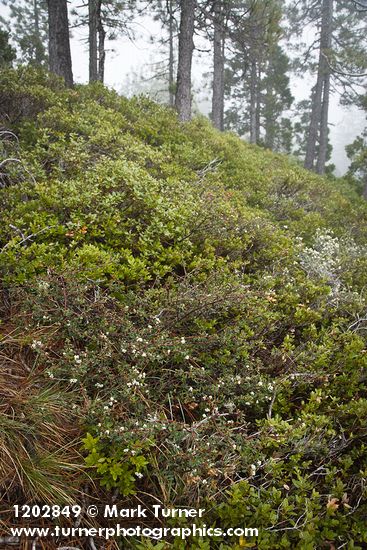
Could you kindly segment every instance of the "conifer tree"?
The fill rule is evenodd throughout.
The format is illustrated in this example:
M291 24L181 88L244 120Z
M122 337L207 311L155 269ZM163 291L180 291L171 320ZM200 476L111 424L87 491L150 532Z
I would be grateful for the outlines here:
M68 19L67 0L47 0L48 4L49 49L49 61L50 71L64 78L66 86L73 86L73 80L71 56Z
M133 0L83 0L77 8L73 9L71 13L73 18L72 27L88 27L89 69L89 82L98 81L104 82L106 57L106 41L112 41L123 35L133 37L132 23L137 7L137 2Z
M175 107L175 97L176 83L175 72L177 64L177 51L178 21L179 3L175 0L156 0L154 3L150 2L150 8L152 11L153 19L160 22L163 34L159 37L158 44L164 48L164 60L160 61L156 64L157 70L157 79L167 82L168 100L170 107ZM152 41L158 42L152 36Z
M11 66L16 57L16 53L14 49L9 42L9 33L6 31L0 28L0 68L6 66Z
M329 128L329 108L330 96L333 91L338 92L344 102L352 102L356 100L355 84L357 79L364 74L367 66L367 46L365 38L367 30L366 20L362 16L356 2L347 0L323 0L319 2L314 2L310 0L302 0L291 6L289 11L290 19L293 29L301 35L305 28L316 30L316 38L311 45L306 46L300 58L303 73L308 69L317 74L316 82L312 91L310 109L310 121L307 131L307 143L304 163L305 167L321 174L325 172L329 146L328 142Z
M191 81L192 59L194 47L195 14L197 5L197 0L181 0L180 5L180 19L178 55L177 81L175 101L175 106L177 110L180 121L188 121L191 117L191 105L192 101L191 94Z
M278 44L282 34L282 29L280 24L282 15L282 2L270 0L263 2L256 0L243 3L242 14L236 14L236 24L231 34L232 42L232 54L228 65L226 85L226 93L230 100L230 105L226 114L226 123L227 127L234 129L241 135L248 135L250 142L264 144L268 147L282 150L289 151L291 142L291 125L288 119L283 115L290 107L293 100L289 87L289 58Z
M47 5L44 0L4 0L4 4L9 7L9 20L6 22L11 32L12 37L19 51L19 59L24 63L28 63L35 66L47 66L47 46L48 28ZM5 23L4 18L1 22Z
M213 124L218 130L224 130L224 107L225 85L225 73L226 47L229 37L230 20L234 9L234 2L231 0L213 0L210 4L210 21L212 29L213 68L212 101L212 107L211 116Z
M361 184L363 197L367 200L367 128L352 143L346 146L347 155L351 162L349 169L349 174L357 178ZM359 99L359 106L367 112L367 94L364 96Z

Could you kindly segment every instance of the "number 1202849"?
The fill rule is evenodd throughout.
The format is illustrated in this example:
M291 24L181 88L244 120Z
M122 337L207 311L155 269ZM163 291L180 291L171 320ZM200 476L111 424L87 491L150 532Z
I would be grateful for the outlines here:
M57 518L61 516L68 517L77 518L81 514L82 510L81 506L77 505L67 506L51 505L20 505L13 505L14 512L15 518Z

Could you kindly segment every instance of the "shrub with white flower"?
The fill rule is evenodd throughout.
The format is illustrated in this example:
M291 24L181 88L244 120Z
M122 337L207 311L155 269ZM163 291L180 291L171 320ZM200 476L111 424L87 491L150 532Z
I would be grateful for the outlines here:
M315 236L314 242L312 247L305 247L302 251L300 257L301 264L310 276L326 279L330 282L335 282L338 278L341 269L340 246L339 238L333 236L332 231L325 231L318 229Z
M348 287L350 286L350 271L353 264L358 265L358 261L366 257L366 247L357 244L351 236L340 238L336 237L331 230L326 230L318 229L315 234L314 241L312 246L303 248L300 253L300 264L311 278L318 280L322 279L327 281L331 288L333 297L339 296L342 292L348 294L344 298L350 300L352 292ZM357 266L357 272L361 269Z

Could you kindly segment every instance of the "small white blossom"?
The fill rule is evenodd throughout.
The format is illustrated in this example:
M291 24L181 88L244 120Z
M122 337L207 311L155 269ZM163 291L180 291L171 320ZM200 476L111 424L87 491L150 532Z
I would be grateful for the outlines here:
M41 341L33 340L32 345L31 343L31 348L33 349L42 348L43 346L42 342Z
M250 476L253 477L256 475L256 466L255 464L251 464L250 467Z

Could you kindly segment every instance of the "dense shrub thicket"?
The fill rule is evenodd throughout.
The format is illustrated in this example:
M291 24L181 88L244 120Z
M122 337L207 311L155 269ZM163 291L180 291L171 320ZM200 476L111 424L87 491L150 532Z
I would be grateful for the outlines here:
M0 77L1 140L0 199L0 274L2 283L1 400L0 456L3 472L0 483L6 510L12 503L73 500L85 503L96 497L128 506L135 498L146 503L206 507L206 525L259 527L257 540L116 541L121 548L237 548L245 546L262 549L366 548L367 404L366 300L367 268L367 207L342 180L327 180L305 171L287 158L247 144L231 134L219 134L201 117L181 126L173 112L142 97L128 100L97 84L66 90L58 81L42 73L23 69L3 71ZM16 440L22 443L15 474L11 454Z

